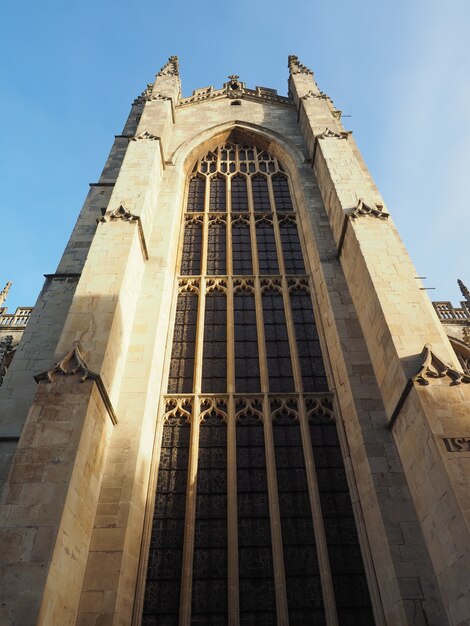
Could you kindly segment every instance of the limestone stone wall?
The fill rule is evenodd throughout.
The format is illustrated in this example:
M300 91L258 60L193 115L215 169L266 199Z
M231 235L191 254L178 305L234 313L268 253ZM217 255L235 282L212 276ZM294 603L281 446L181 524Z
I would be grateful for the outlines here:
M411 379L420 370L425 342L457 371L460 365L430 304L414 278L414 271L384 205L349 133L344 130L332 102L319 91L309 70L291 58L290 99L241 92L238 104L222 94L181 101L177 61L172 57L134 104L122 135L117 136L99 182L92 186L56 274L47 279L6 385L0 391L1 424L21 437L0 500L0 548L5 549L0 596L0 622L9 625L138 626L146 567L145 547L151 522L159 443L159 412L168 372L183 205L187 175L196 158L231 134L270 149L288 168L300 217L304 251L313 283L315 311L330 387L335 393L338 426L377 624L460 624L468 613L469 556L468 527L468 450L453 449L452 437L468 434L468 384L452 385L444 372L437 382L423 372L424 386ZM42 371L37 387L32 376Z

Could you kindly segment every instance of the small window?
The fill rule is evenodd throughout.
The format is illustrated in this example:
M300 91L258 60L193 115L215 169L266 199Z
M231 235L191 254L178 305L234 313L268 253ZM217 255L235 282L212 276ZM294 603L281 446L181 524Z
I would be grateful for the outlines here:
M237 105L241 105L242 104L240 100L235 100L230 103L231 106Z

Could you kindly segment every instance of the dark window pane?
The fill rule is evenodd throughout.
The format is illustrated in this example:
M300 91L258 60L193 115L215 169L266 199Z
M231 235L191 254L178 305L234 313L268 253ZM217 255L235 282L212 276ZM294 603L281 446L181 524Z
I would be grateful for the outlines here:
M226 224L221 221L220 223L210 223L208 230L207 253L207 275L222 275L226 274Z
M209 210L212 212L226 212L226 182L224 177L218 175L211 179L210 183L210 187Z
M187 222L185 226L181 267L181 275L198 275L201 271L201 257L202 235L202 224L198 222Z
M257 221L256 228L257 247L258 253L259 271L260 275L267 274L279 274L279 270L273 224L268 220L263 220Z
M366 578L363 565L351 501L335 423L324 415L311 415L310 420L310 431L327 544L339 621L340 624L360 624L373 625L374 621Z
M204 341L202 375L202 391L205 393L218 393L226 391L227 338L226 319L226 294L215 290L210 292L206 295L204 329Z
M269 290L264 292L262 297L267 360L269 380L269 388L271 392L295 392L292 370L287 330L284 311L283 298L281 293L273 290Z
M239 212L244 213L248 211L248 206L247 185L245 177L239 175L232 177L231 186L231 194L232 212Z
M278 485L287 597L290 623L307 624L325 624L320 574L317 559L304 459L300 427L291 414L277 414L273 422L273 432Z
M198 298L196 294L188 293L178 294L176 315L173 340L168 386L168 393L191 393L193 390L193 379L194 359Z
M181 423L166 424L163 429L163 439L157 485L157 493L151 537L143 615L143 624L178 624L181 573L185 519L185 511L189 440L190 427L181 415Z
M205 179L199 177L195 177L190 180L188 193L187 210L189 212L204 212L204 207L205 187L206 183Z
M252 275L252 255L251 248L250 227L248 223L238 220L232 226L232 235L233 273L236 275Z
M293 208L289 190L289 186L287 178L281 174L277 174L272 177L272 183L275 202L276 210L279 212L289 212L293 211Z
M293 217L289 217L288 219L281 219L279 224L285 270L285 274L305 274L305 269L299 237L296 224Z
M313 312L312 303L309 295L306 291L298 290L291 290L290 294L290 298L296 336L298 353L300 362L302 378L305 391L315 392L326 391L328 388L321 350Z
M200 425L199 440L195 532L193 572L192 623L210 624L215 623L225 623L228 607L227 568L227 449L226 424L220 415L215 411L206 416ZM226 413L226 406L221 409Z
M237 423L237 485L240 599L240 624L267 624L276 625L276 618L273 568L264 443L263 425L256 415L241 415Z
M252 178L252 187L254 210L256 212L262 212L266 213L271 212L271 207L269 197L268 186L267 179L261 175L257 175Z
M235 348L235 362L236 392L240 393L247 392L255 392L260 391L258 348L255 305L254 294L248 291L240 290L235 292L234 296Z

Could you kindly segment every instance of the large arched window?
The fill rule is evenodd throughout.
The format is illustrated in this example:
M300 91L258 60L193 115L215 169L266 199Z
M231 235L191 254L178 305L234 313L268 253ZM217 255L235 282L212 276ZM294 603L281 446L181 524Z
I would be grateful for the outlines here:
M143 621L144 626L166 626L182 624L241 625L374 624L354 519L312 305L311 288L302 247L298 218L287 170L275 156L255 145L228 143L216 147L196 162L188 182L182 230L176 311L167 391L162 408L163 436L158 475Z

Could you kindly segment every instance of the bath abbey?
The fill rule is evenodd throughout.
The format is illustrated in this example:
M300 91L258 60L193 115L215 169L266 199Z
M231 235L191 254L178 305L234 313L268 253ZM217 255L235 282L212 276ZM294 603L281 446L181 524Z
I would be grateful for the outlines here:
M135 101L97 182L93 182L55 273L47 275L36 305L7 312L9 282L0 294L0 625L6 626L461 626L470 623L470 292L461 281L462 303L431 302L393 224L393 208L386 205L332 99L318 88L311 69L289 56L287 96L267 87L247 85L237 74L183 97L177 57L171 57Z

